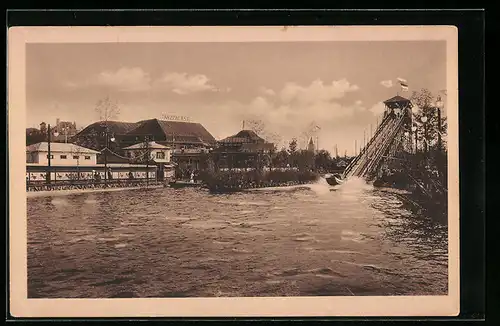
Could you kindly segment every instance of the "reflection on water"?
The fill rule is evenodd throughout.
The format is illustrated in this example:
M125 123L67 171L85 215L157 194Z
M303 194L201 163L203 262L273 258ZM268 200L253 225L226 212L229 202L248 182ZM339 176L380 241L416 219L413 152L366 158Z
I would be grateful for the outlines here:
M408 210L395 195L373 189L360 180L354 179L341 186L329 187L323 179L315 185L257 190L239 194L211 195L200 189L163 189L151 191L132 191L88 193L54 197L28 198L28 297L68 298L73 297L99 298L112 297L310 296L331 295L435 295L447 293L447 226L430 218Z

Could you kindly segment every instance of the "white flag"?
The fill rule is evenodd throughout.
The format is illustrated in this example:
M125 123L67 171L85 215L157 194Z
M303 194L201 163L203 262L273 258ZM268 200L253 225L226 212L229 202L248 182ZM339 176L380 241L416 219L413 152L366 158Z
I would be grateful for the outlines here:
M399 82L401 86L402 91L408 91L409 87L408 88L408 83L405 79L401 78L397 78L397 79Z

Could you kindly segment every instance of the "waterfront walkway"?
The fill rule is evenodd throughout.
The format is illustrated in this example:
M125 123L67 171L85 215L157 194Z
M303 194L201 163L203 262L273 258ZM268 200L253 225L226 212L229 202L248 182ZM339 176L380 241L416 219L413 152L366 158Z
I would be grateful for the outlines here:
M163 185L151 185L149 186L139 186L141 187L136 186L115 188L99 188L77 189L54 190L46 191L32 191L26 192L28 198L36 197L53 196L63 196L67 195L84 193L107 192L120 191L136 189L152 189L163 188Z

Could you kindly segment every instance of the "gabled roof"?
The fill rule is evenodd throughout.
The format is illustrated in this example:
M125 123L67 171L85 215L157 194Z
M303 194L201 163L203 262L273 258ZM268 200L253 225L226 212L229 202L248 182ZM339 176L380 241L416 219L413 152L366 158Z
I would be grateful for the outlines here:
M134 145L123 148L125 150L146 149L144 148L155 149L169 149L169 147L159 144L153 141L147 143L146 142L139 143Z
M410 100L398 95L396 96L395 96L385 101L384 102L384 103L388 103L403 102L410 102Z
M254 131L250 130L241 130L241 131L234 135L223 139L218 142L223 143L248 143L265 142L265 140L257 135Z
M172 139L176 142L181 141L197 143L204 143L211 144L215 143L215 138L199 123L176 121L168 121L156 119L151 119L147 120L144 120L138 123L136 127L126 133L129 135L136 135L154 133L159 130L165 139Z
M76 137L90 134L94 131L104 131L107 126L109 132L113 134L125 134L131 130L137 127L137 123L126 122L114 121L99 121L89 125L79 132Z
M397 95L383 102L384 104L390 108L398 108L405 107L407 106L412 107L412 104L410 100L405 98L398 95Z
M51 152L66 153L90 154L97 154L100 152L70 143L51 143ZM48 142L40 142L26 147L26 151L31 152L48 152Z

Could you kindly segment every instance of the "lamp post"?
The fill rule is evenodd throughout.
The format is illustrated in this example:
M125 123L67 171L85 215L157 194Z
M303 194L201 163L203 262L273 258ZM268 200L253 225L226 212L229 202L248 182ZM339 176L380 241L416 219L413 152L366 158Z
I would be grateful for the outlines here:
M108 171L108 169L107 164L108 166L107 158L107 154L109 143L109 141L114 142L115 140L114 136L112 136L110 140L109 135L109 133L107 127L107 125L104 134L105 132L105 138L104 157L104 175L105 187L107 187Z
M421 119L422 124L423 122L424 130L424 153L426 154L428 150L427 137L427 124L426 124L428 120L427 116L422 116Z
M48 124L47 129L47 135L48 147L48 151L47 158L48 162L46 178L46 181L49 185L51 182L51 129L50 124Z
M150 137L146 136L144 138L146 149L146 188L148 187L149 183L149 161L151 157L149 156L151 156L149 148L149 138Z
M442 140L441 131L442 133L441 126L441 110L444 106L444 102L442 101L440 96L439 95L436 102L436 106L438 117L438 150L441 151L442 147Z
M52 133L51 129L50 124L48 124L47 129L47 134L48 152L47 156L48 164L48 170L46 176L46 181L49 185L51 182L51 174L52 170L51 161L52 156L51 149L51 137ZM54 131L54 136L56 137L59 135L57 131L58 130Z
M441 119L441 110L444 106L444 102L442 100L440 96L439 95L435 104L437 110L438 120L438 131L437 129L438 137L438 165L437 163L439 177L442 178L443 174L442 157L442 137L441 132L442 134Z

